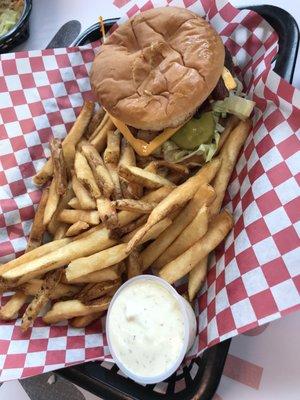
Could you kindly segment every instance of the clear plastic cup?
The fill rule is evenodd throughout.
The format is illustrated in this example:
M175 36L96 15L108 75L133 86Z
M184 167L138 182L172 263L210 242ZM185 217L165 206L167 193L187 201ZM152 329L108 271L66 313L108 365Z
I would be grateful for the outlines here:
M180 366L186 354L192 346L195 340L196 332L196 320L194 312L189 303L168 283L159 277L150 275L140 275L129 280L122 285L115 294L112 299L108 311L106 321L106 334L109 347L112 357L114 361L122 372L128 377L138 383L145 384L154 384L163 381L173 374ZM141 376L134 373L126 367L116 353L110 340L110 328L109 324L110 320L110 312L113 306L115 300L123 289L128 286L137 281L144 281L146 280L151 280L155 281L167 289L170 294L177 300L184 320L184 338L180 353L178 355L177 359L161 374L154 376Z

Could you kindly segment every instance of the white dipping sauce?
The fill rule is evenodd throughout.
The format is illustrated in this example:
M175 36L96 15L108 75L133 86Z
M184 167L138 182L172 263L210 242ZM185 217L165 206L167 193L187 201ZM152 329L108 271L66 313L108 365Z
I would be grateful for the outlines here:
M164 286L153 280L139 280L125 287L120 292L111 306L108 327L110 344L118 358L128 370L137 375L146 377L155 376L161 374L170 368L176 361L181 353L184 342L185 333L184 318L179 302Z

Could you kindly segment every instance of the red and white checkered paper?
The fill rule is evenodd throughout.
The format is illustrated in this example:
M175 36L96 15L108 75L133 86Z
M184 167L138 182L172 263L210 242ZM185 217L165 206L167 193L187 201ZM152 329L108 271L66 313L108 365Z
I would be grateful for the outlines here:
M250 95L257 103L253 131L249 136L232 177L225 202L226 207L232 211L236 222L224 245L219 246L209 272L206 284L198 299L195 311L198 318L199 335L191 354L194 355L211 345L280 317L299 308L300 268L299 234L300 206L299 194L300 150L299 138L300 128L300 93L271 70L271 64L278 47L276 34L262 18L253 12L238 10L225 1L193 0L171 1L162 0L154 5L175 5L188 8L207 17L237 60L242 78ZM95 52L95 45L82 48L55 49L6 54L1 56L0 73L0 261L4 262L23 252L35 209L42 192L32 184L32 177L44 163L49 154L48 143L51 137L63 138L78 114L84 100L92 98L88 74ZM30 331L24 334L20 331L20 320L0 323L0 368L2 381L29 376L88 360L110 358L104 331L98 322L85 329L74 329L66 323L46 327L39 317ZM130 1L116 1L128 17L154 6L153 1L134 3ZM2 297L2 305L10 297Z

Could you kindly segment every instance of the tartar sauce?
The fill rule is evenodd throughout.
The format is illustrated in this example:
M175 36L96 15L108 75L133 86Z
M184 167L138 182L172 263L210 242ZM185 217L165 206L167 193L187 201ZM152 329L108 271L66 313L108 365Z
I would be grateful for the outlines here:
M184 318L178 300L164 287L157 282L152 280L140 280L133 283L121 290L111 306L108 324L110 344L118 358L128 370L137 375L146 377L155 376L163 373L170 368L178 358L184 344L185 329L184 324Z

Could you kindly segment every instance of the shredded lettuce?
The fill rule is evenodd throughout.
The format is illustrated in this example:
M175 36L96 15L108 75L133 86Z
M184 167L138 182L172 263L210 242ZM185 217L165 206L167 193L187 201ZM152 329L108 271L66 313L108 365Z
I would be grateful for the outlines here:
M20 16L20 12L18 9L17 11L10 9L5 9L4 11L0 12L0 36L3 36L13 28L17 22Z
M223 100L220 100L213 103L212 104L213 111L220 114L225 114L229 113L235 115L242 120L244 120L249 117L252 112L256 103L243 97L239 96L235 94L231 94L231 95Z

